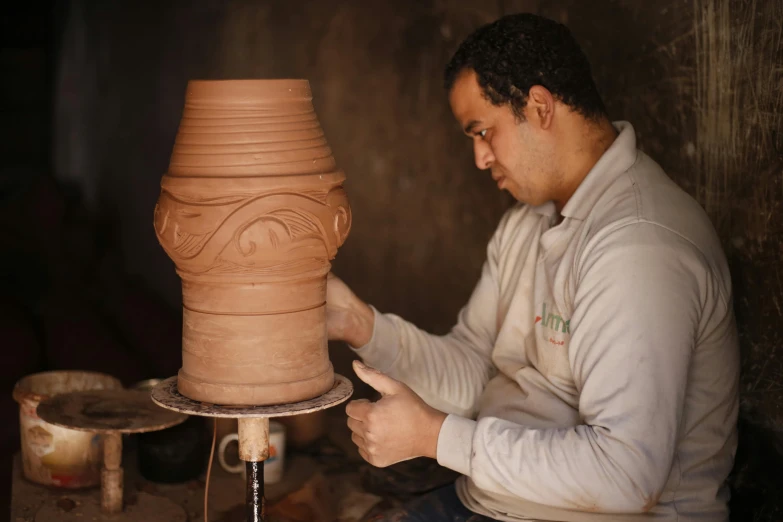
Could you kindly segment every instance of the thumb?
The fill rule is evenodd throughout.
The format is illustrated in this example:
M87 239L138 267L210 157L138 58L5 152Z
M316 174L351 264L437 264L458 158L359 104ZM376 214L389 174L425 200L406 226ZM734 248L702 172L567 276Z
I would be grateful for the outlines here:
M357 376L364 382L369 385L384 396L398 393L403 389L404 385L398 381L390 377L376 369L368 366L356 359L353 363L353 368Z

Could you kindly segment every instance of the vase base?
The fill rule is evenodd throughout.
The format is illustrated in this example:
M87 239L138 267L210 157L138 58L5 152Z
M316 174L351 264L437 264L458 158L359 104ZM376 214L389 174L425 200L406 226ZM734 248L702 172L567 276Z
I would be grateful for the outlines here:
M180 394L190 399L203 402L228 406L265 406L292 403L309 400L325 393L333 387L334 381L334 372L331 363L326 371L312 378L280 383L238 384L207 382L193 377L182 370L178 371L178 379L177 386Z

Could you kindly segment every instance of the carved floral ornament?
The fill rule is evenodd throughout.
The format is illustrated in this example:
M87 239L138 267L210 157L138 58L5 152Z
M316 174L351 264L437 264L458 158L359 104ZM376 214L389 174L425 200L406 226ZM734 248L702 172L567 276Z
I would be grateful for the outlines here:
M264 273L277 269L282 270L303 260L317 258L331 260L350 232L351 214L346 193L342 187L320 192L276 192L259 195L250 195L209 198L201 200L188 198L164 187L155 210L155 227L159 241L180 271L194 273L231 273L235 272Z

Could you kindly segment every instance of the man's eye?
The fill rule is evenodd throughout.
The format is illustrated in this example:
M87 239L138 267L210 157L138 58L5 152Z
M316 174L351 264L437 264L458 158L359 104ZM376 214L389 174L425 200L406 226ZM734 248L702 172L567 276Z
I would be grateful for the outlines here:
M479 131L479 135L483 138L486 137L487 130L486 129Z

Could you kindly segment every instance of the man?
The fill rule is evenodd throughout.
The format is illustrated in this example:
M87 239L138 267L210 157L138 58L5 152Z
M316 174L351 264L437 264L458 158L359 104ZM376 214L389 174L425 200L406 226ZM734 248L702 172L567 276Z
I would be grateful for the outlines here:
M394 315L380 313L356 297L336 276L329 279L327 301L330 338L346 340L371 367L355 364L357 376L383 394L379 402L355 401L347 405L348 423L362 457L377 467L424 455L463 475L456 484L423 497L383 520L408 521L622 521L656 517L671 522L728 520L726 479L735 453L738 404L738 347L728 267L712 225L697 203L676 186L653 160L637 149L635 133L629 122L610 123L582 51L564 26L530 14L507 16L474 32L460 47L446 69L446 85L453 114L472 142L476 164L519 201L502 219L487 249L487 259L475 291L448 336L432 336Z

